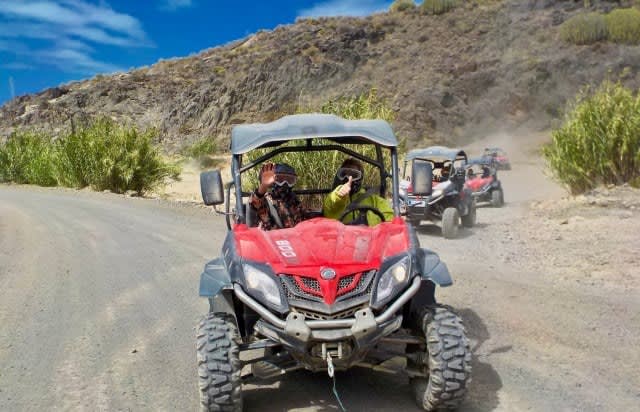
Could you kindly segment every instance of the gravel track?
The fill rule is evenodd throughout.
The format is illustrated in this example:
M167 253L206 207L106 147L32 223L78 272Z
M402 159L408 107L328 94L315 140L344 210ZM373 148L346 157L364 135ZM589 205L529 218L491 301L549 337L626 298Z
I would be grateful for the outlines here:
M194 410L198 409L194 328L208 304L197 296L200 271L206 260L218 254L226 229L223 218L202 207L97 193L5 186L0 186L0 411L61 410ZM502 209L479 208L477 227L462 230L460 239L444 240L435 226L425 225L418 230L422 244L437 251L450 268L456 284L437 291L440 300L455 307L467 325L473 349L473 380L463 411L582 411L637 410L640 399L640 296L636 281L624 289L576 282L571 279L552 281L553 272L541 271L540 256L524 254L526 244L511 241L523 224L535 228L528 205L531 200L556 199L562 193L547 181L536 164L525 157L514 163L514 171L502 173L507 205ZM417 411L407 377L391 372L402 365L390 361L385 370L357 369L337 374L337 388L348 411ZM334 411L338 409L326 375L297 372L278 380L244 387L245 411ZM624 224L639 229L637 213Z

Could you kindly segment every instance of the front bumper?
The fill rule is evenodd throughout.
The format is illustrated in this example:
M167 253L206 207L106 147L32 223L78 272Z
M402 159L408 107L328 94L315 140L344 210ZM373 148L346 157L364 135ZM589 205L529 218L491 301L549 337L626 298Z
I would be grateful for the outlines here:
M274 341L279 342L287 348L295 358L302 361L309 369L316 370L326 365L324 359L312 356L314 346L329 343L339 345L346 344L351 350L341 359L336 359L336 368L345 368L356 362L364 356L373 343L399 329L402 323L402 315L396 313L419 291L421 284L421 278L417 275L406 290L402 293L379 315L375 316L371 308L367 307L358 310L353 317L344 319L324 320L318 320L306 319L303 314L296 312L290 312L284 320L279 318L260 303L247 294L238 283L234 285L234 291L239 300L256 312L261 318L254 327L261 334Z

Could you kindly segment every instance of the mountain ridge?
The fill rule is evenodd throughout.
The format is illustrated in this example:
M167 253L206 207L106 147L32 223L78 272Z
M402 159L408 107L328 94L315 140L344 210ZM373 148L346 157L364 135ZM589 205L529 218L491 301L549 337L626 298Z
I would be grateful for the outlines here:
M462 144L482 132L521 127L544 129L560 118L567 102L584 86L597 84L607 78L619 79L626 85L636 88L640 85L640 48L603 42L588 46L575 46L559 39L559 24L582 10L581 2L533 1L471 2L441 16L424 15L417 9L401 12L376 14L362 18L344 17L300 19L295 23L261 31L229 44L205 50L189 57L160 61L151 66L111 75L101 75L12 99L0 108L0 136L6 137L17 127L31 127L45 129L54 133L97 116L107 116L121 122L160 129L160 142L169 152L203 136L211 136L225 149L232 124L272 120L295 111L300 107L313 109L330 99L361 94L375 88L379 96L387 101L396 114L394 129L411 146L435 143ZM597 7L611 8L608 2L600 2Z

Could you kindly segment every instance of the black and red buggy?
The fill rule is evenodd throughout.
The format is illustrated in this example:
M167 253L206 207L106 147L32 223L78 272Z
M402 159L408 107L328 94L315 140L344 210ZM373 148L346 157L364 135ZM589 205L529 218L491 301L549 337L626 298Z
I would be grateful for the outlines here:
M408 152L405 157L404 161L403 180L400 187L403 212L407 220L415 226L419 226L422 221L430 221L441 225L443 237L451 239L458 237L460 225L469 228L474 227L476 220L476 205L471 192L465 185L465 168L467 164L467 155L463 150L455 148L449 148L441 146L433 146L423 149L415 149ZM411 178L412 167L417 161L428 164L432 170L432 190L427 196L416 193L414 183Z
M308 114L288 116L265 124L237 125L231 130L232 180L226 186L226 197L219 170L201 174L201 186L205 205L226 204L228 230L220 256L206 264L200 280L200 295L209 300L210 310L197 327L198 376L202 411L238 411L242 409L242 384L257 379L269 379L297 369L333 374L335 370L344 370L356 366L374 366L397 356L406 358L406 373L411 381L419 406L429 411L459 406L470 380L471 354L462 321L450 308L436 304L435 287L453 284L447 267L433 251L421 247L415 230L400 217L397 140L389 124L381 120L347 120L332 115ZM354 157L377 170L379 181L375 186L383 196L389 193L395 217L391 220L374 226L344 224L339 220L323 218L319 209L293 228L264 231L254 225L247 210L248 191L243 189L242 180L250 173L256 173L262 163L283 153L305 155L318 151L330 151L345 157ZM427 196L431 191L431 169L429 163L419 162L413 166L414 191ZM330 192L330 187L296 187L299 196L323 196ZM372 157L364 155L358 147L374 148ZM247 154L258 149L263 153L252 161Z
M494 207L502 207L504 204L504 190L495 167L495 163L484 158L471 159L466 167L466 179L465 186L472 191L472 194L477 203L488 202Z
M499 170L511 170L511 164L507 154L504 150L498 147L491 147L489 148L485 148L482 155L483 161L487 162L492 163L493 167Z

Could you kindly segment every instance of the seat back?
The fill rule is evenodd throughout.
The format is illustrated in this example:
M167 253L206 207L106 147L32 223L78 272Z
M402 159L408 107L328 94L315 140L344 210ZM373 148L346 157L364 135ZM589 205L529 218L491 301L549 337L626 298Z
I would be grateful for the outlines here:
M245 213L246 221L247 226L252 227L257 227L259 223L258 217L256 212L254 208L251 205L249 201L246 201L248 202L244 204L245 209Z

